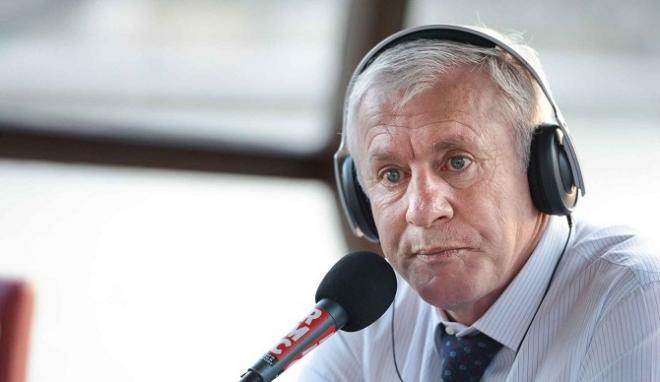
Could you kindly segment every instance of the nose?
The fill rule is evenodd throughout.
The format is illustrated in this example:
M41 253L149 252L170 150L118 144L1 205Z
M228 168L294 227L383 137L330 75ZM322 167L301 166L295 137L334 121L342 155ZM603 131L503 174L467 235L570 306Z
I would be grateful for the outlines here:
M407 192L408 207L406 213L406 221L410 224L421 227L428 228L438 221L449 221L453 216L453 208L449 199L453 188L443 179L430 173L420 173L415 175L411 178Z

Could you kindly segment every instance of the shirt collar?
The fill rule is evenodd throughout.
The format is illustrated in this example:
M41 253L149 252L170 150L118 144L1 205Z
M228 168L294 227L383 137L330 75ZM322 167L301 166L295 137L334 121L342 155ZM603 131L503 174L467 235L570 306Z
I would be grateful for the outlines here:
M450 332L454 332L458 336L471 335L477 331L485 334L512 350L516 351L542 299L554 267L560 256L568 234L568 226L562 218L551 216L540 241L530 257L502 294L490 308L472 326L467 326L460 323L449 321L445 313L440 309L436 309L436 330L441 330L437 323L442 323Z

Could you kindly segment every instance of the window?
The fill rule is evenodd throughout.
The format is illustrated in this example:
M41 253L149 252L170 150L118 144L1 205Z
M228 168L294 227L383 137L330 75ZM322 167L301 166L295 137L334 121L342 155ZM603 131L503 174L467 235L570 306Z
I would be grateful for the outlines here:
M23 122L35 128L94 137L153 141L192 146L236 145L305 154L320 150L331 136L329 118L333 108L347 5L347 1L222 1L204 0L182 1L124 0L117 1L86 0L74 2L54 1L34 1L0 9L0 16L7 21L0 36L0 114L4 120Z

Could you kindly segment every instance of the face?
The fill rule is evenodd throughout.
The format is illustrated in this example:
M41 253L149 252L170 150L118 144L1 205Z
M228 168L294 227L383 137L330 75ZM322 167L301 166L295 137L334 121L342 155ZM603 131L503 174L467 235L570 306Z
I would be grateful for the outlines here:
M510 124L499 117L496 90L487 73L468 68L459 68L446 75L430 89L416 96L402 108L394 109L391 101L397 94L384 94L376 89L369 90L360 105L355 134L355 154L363 186L370 200L384 254L393 266L426 301L457 315L482 314L502 292L527 259L539 235L542 216L532 205L525 171L520 164Z

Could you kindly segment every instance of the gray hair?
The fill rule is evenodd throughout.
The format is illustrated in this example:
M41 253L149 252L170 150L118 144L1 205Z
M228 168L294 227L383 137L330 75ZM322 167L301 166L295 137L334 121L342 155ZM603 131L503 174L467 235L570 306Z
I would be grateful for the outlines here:
M501 117L512 125L522 169L527 169L533 128L543 121L547 121L550 114L549 104L529 72L514 58L500 48L488 48L442 40L419 39L397 45L381 53L367 69L357 77L349 94L346 113L345 139L349 153L355 158L355 140L350 137L355 130L351 127L356 123L360 104L368 90L376 87L386 93L397 92L402 96L395 100L394 109L400 108L417 95L430 88L445 74L455 67L462 66L472 66L478 69L485 69L498 88ZM512 38L507 38L491 30L477 28L487 33L495 36L512 47L528 61L545 81L545 77L536 52L528 46L521 43L515 43Z

